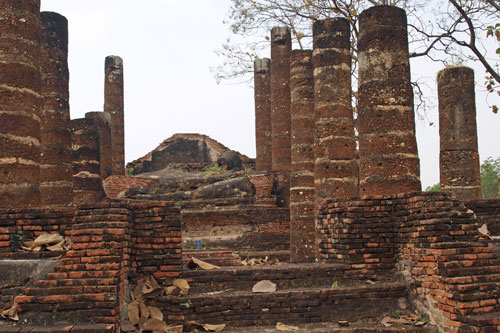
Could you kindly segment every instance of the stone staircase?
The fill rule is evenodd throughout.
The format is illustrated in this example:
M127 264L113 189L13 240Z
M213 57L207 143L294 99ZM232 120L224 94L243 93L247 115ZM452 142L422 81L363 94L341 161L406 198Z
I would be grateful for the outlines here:
M299 326L303 331L334 332L389 332L400 331L423 332L434 332L434 328L398 325L387 329L380 323L383 318L399 312L410 311L406 286L388 276L355 273L348 265L330 264L287 264L278 265L246 266L228 266L213 270L183 270L182 277L190 283L189 295L164 296L150 300L151 304L160 308L169 324L186 324L193 321L202 324L226 324L225 331L251 332L274 331L277 322ZM275 292L261 293L252 293L252 288L258 281L269 280L276 284L277 288Z

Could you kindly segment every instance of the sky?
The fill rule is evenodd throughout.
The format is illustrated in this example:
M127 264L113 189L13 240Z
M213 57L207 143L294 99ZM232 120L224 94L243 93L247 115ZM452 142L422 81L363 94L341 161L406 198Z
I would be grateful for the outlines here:
M230 0L95 0L78 1L57 0L42 0L42 10L58 12L68 18L69 28L70 109L72 119L80 118L90 111L103 111L104 61L107 55L118 55L124 60L125 101L125 142L126 162L139 158L152 150L165 139L176 133L198 133L207 135L228 147L255 158L255 127L253 89L246 84L217 84L210 67L217 66L222 60L213 52L232 35L228 27L222 23L229 11ZM434 105L427 113L425 120L416 119L418 147L421 163L421 176L423 188L439 182L439 135L436 88L435 82L426 91ZM490 110L487 103L500 105L500 101L491 97L487 100L484 92L477 90L476 95L479 150L481 161L490 156L496 158L500 156L500 114L494 115ZM411 63L413 76L426 77L433 83L442 65L419 60ZM477 83L481 84L485 71L475 64L467 64L475 69Z

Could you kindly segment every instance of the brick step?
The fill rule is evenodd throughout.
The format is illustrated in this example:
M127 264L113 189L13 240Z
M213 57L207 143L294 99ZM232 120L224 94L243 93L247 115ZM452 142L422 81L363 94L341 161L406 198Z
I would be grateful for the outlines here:
M27 325L10 326L6 327L0 326L0 333L12 332L35 333L48 333L46 332L56 333L111 333L115 332L114 325L112 324L103 324L83 325L62 324L58 325L42 326L36 325L37 326Z
M63 279L72 278L76 279L85 278L110 278L117 277L119 273L119 270L108 271L104 271L98 270L100 271L79 271L59 272L49 273L47 276L47 280L52 279L56 280L59 279Z
M93 286L73 286L59 287L37 288L26 288L24 294L27 296L42 296L61 295L88 294L113 293L117 292L117 286L112 286L108 285L106 286L97 285Z
M94 278L76 279L72 279L63 278L59 279L55 279L51 280L46 279L37 281L37 286L40 288L51 288L55 287L76 286L104 286L108 285L115 286L118 282L118 278Z
M393 279L390 275L370 273L361 274L359 270L352 270L350 265L336 264L287 264L278 265L246 266L221 267L220 269L208 270L184 270L180 275L190 283L192 293L223 291L229 289L233 290L250 291L254 284L262 280L269 280L277 284L278 289L287 289L301 287L330 287L336 280L339 285L348 285L368 280L378 281L379 280L385 281Z
M492 252L488 250L488 252L482 252L480 253L474 252L474 248L468 249L468 253L464 253L444 256L438 259L442 259L439 261L449 262L466 260L467 261L472 260L493 259L497 259L499 258L497 254ZM459 249L462 250L466 250L464 249Z
M437 265L441 270L442 268L449 269L456 269L481 267L500 266L500 259L495 258L491 259L484 259L462 260L449 260L445 262L441 262Z
M375 323L364 324L362 323L350 323L346 326L342 326L337 323L331 322L323 322L325 323L302 324L292 325L298 327L298 330L292 332L305 333L309 332L318 333L391 333L395 332L418 333L435 333L439 332L438 328L428 325L420 327L409 325L395 325L388 327ZM248 333L273 333L284 332L276 329L276 325L273 326L263 326L241 327L225 329L224 332L227 333L243 332Z
M192 257L199 259L217 266L236 266L240 265L241 261L241 257L230 250L203 249L205 250L201 250L183 251L182 256L182 263L185 268L188 264L190 262Z
M459 268L447 269L440 268L440 274L444 277L466 277L480 275L478 276L500 273L500 264L495 266L470 267L463 267Z
M194 321L211 324L220 324L225 323L228 327L262 325L275 325L277 321L289 324L340 321L344 320L354 322L369 318L382 318L393 313L401 303L407 302L406 286L402 283L380 283L373 285L357 285L349 287L329 288L300 288L289 290L278 290L273 293L229 292L218 294L202 294L183 296L165 296L151 300L151 304L160 308L168 319L178 318L177 323L181 324L185 321Z
M488 248L486 241L470 242L460 242L446 242L430 243L430 249L442 249L449 252L455 252L448 254L465 253L477 253L478 249L483 249L487 252L491 252L493 250L490 248ZM467 248L467 250L462 250L463 248ZM466 252L470 250L472 252Z
M500 332L500 311L492 312L485 314L469 316L467 319L468 324L476 327L480 327L482 330L482 332Z
M120 269L120 264L116 263L92 263L76 264L72 264L60 265L55 268L55 272L71 272L94 271L111 271Z
M25 305L30 306L38 306L42 304L54 304L59 305L63 303L72 303L76 304L80 302L110 302L114 303L116 297L115 293L95 293L93 294L88 293L84 294L63 294L36 296L17 296L14 298L14 302L21 305L24 309Z
M500 274L485 274L481 275L460 276L446 277L442 277L442 283L454 285L457 285L457 288L460 288L461 285L465 285L467 286L472 284L493 283L498 283L500 280Z

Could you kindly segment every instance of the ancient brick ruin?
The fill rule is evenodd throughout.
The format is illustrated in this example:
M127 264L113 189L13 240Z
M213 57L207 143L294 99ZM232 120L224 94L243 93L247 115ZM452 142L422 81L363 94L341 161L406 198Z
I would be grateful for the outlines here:
M359 45L359 95L356 139L351 96L351 60L348 22L342 19L319 20L313 24L313 50L291 50L290 31L282 26L271 31L271 59L255 60L255 100L257 159L253 160L202 134L174 134L145 156L128 164L125 176L123 129L123 61L114 55L105 59L105 111L87 113L84 119L68 120L67 21L57 13L40 13L39 0L0 1L0 273L0 332L87 332L154 331L152 323L178 331L199 331L204 324L226 324L224 331L277 331L280 323L299 326L302 331L333 332L495 332L500 330L500 250L495 236L500 236L500 200L480 200L479 170L472 70L461 67L446 68L438 74L440 112L442 193L421 193L404 10L390 6L373 7L360 14ZM267 279L275 284L276 291L254 292L255 285ZM61 243L35 246L46 234L61 239ZM210 269L196 266L195 258L220 266ZM416 320L404 323L405 313L419 311ZM398 312L402 316L389 327L383 326ZM141 308L135 322L132 305ZM153 321L145 313L162 314ZM148 292L137 296L136 291L146 288Z

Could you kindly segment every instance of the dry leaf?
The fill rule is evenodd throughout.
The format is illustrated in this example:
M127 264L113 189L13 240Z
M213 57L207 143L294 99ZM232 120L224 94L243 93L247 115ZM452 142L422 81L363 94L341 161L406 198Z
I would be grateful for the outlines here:
M32 247L35 247L45 245L53 245L58 243L65 240L64 239L61 235L57 234L59 233L56 233L52 234L42 234L35 239L33 243Z
M179 287L184 294L187 295L189 292L190 287L189 286L188 282L184 279L176 279L173 281L173 285Z
M131 323L129 320L123 320L121 321L120 322L120 328L122 332L135 332L136 330L136 329Z
M63 251L64 249L64 242L65 242L64 240L56 244L51 246L47 246L47 248L46 249L50 251Z
M365 280L365 283L372 285L376 284L376 282L372 280Z
M252 292L257 293L262 293L275 292L276 290L276 284L275 284L268 280L262 280L255 284L252 289Z
M486 237L489 237L490 233L486 224L484 224L479 228L477 229L479 233Z
M403 318L397 319L389 317L384 317L381 323L386 327L389 327L393 325L411 325L412 323L412 321L408 319Z
M205 270L217 269L221 267L219 267L211 264L198 259L194 257L191 258L191 259L194 264L195 264L202 269Z
M15 321L19 321L19 318L17 313L18 309L18 307L16 303L9 308L5 309L0 312L0 316L3 318L8 319Z
M165 288L165 293L168 295L177 296L181 290L179 287L175 286L170 286Z
M282 322L278 322L276 325L276 329L280 331L294 331L299 329L300 328L295 326L291 326L281 323Z
M166 331L168 327L167 327L166 323L161 320L155 319L156 318L151 318L144 323L141 328L144 330L157 331L161 331L165 332Z
M153 306L148 306L149 314L152 319L157 319L161 321L163 321L163 315L162 311L158 308Z
M347 321L338 321L338 324L341 326L345 326L343 327L348 326L349 326L349 322Z
M131 324L133 325L137 325L139 322L139 305L137 301L133 301L129 303L127 307L128 313L128 318Z
M177 325L175 326L167 326L167 328L165 332L176 333L183 333L183 325Z
M225 329L226 324L213 325L211 324L202 324L202 327L207 331L212 331L219 332Z
M138 302L140 313L140 318L143 319L149 319L150 315L148 307L140 300Z

